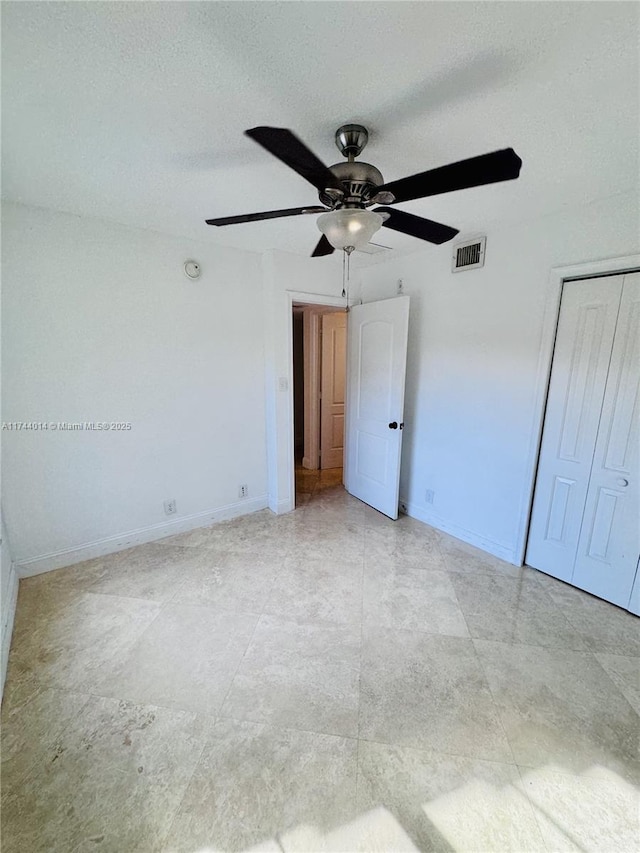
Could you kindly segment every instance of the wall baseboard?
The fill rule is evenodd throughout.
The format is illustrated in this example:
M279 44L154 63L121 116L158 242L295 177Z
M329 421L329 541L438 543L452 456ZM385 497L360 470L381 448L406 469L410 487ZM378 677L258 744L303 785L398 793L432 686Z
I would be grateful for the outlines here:
M13 562L10 567L8 588L6 597L2 602L1 666L0 697L3 692L7 669L13 626L17 603L19 583L19 578L16 566Z
M267 495L240 501L215 509L142 528L56 552L16 562L18 577L29 577L130 548L140 544L144 544L215 523L255 512L267 508L268 504Z
M284 514L289 512L296 508L292 502L291 498L287 498L278 501L270 500L268 505L272 512L276 514Z
M494 542L457 525L449 523L440 517L401 498L400 503L406 505L406 514L431 526L449 534L458 539L474 546L514 565L521 565L513 548Z

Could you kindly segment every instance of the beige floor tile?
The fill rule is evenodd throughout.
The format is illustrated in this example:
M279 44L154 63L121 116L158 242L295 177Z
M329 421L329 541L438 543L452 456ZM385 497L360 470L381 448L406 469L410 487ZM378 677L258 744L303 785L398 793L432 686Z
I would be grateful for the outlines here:
M364 504L357 500L348 496L348 500L338 500L325 495L320 497L314 497L307 502L304 511L304 524L323 524L328 525L349 523L362 526L364 515Z
M276 574L274 583L264 606L264 613L296 621L360 625L362 606L362 580L363 572L362 561L350 562L344 560L289 558Z
M627 657L620 655L599 653L595 656L614 683L640 716L640 659L636 657Z
M115 668L159 613L160 605L155 602L117 596L82 593L72 598L64 597L56 610L50 602L45 612L34 607L32 613L31 632L23 632L14 639L11 654L24 671L31 671L42 684L73 690L91 692L99 680Z
M428 633L462 637L469 637L467 626L448 573L441 571L425 571L421 569L377 564L373 565L368 564L364 576L363 620L365 624L422 631Z
M439 538L430 528L425 525L425 531L419 532L397 528L383 528L367 529L365 539L365 565L387 566L391 565L429 570L443 571L446 567L439 548Z
M497 574L492 575L451 572L450 577L471 635L475 638L584 650L586 646L582 638L569 622L562 611L539 584L531 571L527 570L518 578Z
M520 787L530 800L548 850L561 852L572 851L579 853L602 853L609 850L618 853L637 853L640 836L640 802L638 789L612 770L596 764L579 774L570 774L551 765L533 769L522 768L522 781Z
M484 674L471 640L396 629L366 629L363 641L359 725L359 736L364 739L399 745L436 749L454 754L500 761L512 762L512 754L505 736Z
M192 568L177 591L172 603L204 606L230 612L250 613L261 614L273 584L276 573L282 564L282 558L268 557L261 553L248 552L243 554L204 548L197 550L199 557L197 564Z
M32 680L29 689L11 689L11 682L26 686L13 668L10 673L10 682L3 698L2 713L1 774L3 795L7 793L18 785L37 762L44 763L43 750L61 732L70 726L89 700L91 695L38 686Z
M204 746L194 715L93 697L67 726L48 742L42 764L33 768L22 787L11 791L3 800L3 853L35 853L39 851L122 851L142 853L151 849L166 835Z
M215 714L222 704L249 643L258 618L254 615L226 613L204 607L171 603L163 609L155 621L117 666L96 684L96 693L133 701L208 714Z
M360 659L360 629L349 626L300 623L264 615L260 619L248 650L235 677L220 716L293 727L323 733L350 736L357 735L358 682Z
M515 851L541 851L544 846L532 808L527 798L519 789L520 777L517 767L512 764L475 760L432 751L426 751L362 741L359 745L358 811L373 810L382 803L393 814L415 846L409 849L447 853L451 851Z
M334 522L330 524L323 522L313 521L303 525L293 540L289 554L293 558L299 561L308 559L315 560L346 560L350 562L362 561L364 553L364 532L362 526L348 521Z
M522 568L511 564L454 537L443 533L440 539L440 549L447 569L457 572L469 572L475 574L483 573L492 575L497 574L518 577L522 574Z
M33 633L34 624L43 624L56 617L58 612L75 603L86 590L104 575L103 561L96 559L58 570L26 578L20 579L18 599L12 635L12 649L21 646L24 640L28 641Z
M236 549L254 551L260 550L258 543L264 540L274 540L278 538L278 526L275 520L279 518L268 510L264 510L259 512L220 522L160 540L158 544L202 548L206 547L218 550L232 550ZM275 544L282 546L282 542Z
M21 579L20 584L20 592L32 596L37 596L40 600L61 598L66 594L72 593L76 595L88 588L107 574L109 569L104 566L114 554L107 557L101 557L85 561L60 569Z
M356 817L327 831L318 826L306 824L288 832L279 838L281 849L286 853L352 853L415 853L418 849L400 823L390 810L382 805L368 811L359 813Z
M633 780L640 781L640 769L637 764L637 752L640 734L640 719L624 697L608 678L604 679L602 667L590 653L487 641L474 640L517 763L532 768L552 762L579 773L593 764L600 764Z
M194 774L163 850L187 853L203 849L224 850L268 849L289 833L294 834L311 825L324 832L352 817L355 809L357 741L345 738L270 727L253 723L224 720L217 723Z
M172 598L185 580L199 563L200 555L192 549L161 545L150 543L102 558L98 562L102 576L88 587L88 591L95 593L125 596L163 602Z
M538 581L563 611L567 619L583 639L588 648L595 652L617 654L640 657L640 619L629 612L604 601L540 572L535 572Z

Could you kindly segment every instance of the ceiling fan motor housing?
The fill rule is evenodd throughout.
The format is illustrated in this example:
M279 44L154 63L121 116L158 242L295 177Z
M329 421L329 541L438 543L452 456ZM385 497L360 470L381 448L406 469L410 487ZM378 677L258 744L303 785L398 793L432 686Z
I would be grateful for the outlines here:
M331 192L321 191L319 197L322 203L330 207L334 207L338 201L340 207L362 207L371 201L376 194L376 189L384 183L383 176L377 168L370 164L362 162L340 162L329 167L331 172L338 178L344 189L344 197L336 199Z

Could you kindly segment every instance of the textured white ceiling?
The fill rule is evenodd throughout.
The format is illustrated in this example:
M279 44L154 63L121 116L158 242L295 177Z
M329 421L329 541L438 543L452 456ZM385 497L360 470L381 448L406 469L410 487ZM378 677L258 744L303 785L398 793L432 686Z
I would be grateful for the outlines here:
M535 2L479 3L346 2L2 2L3 196L11 200L106 218L119 222L256 251L277 248L309 255L319 236L312 216L219 228L205 226L204 218L316 203L314 188L242 134L244 129L262 124L292 128L328 165L341 159L332 138L339 124L358 120L370 129L370 142L362 159L373 162L389 180L510 145L525 161L520 180L407 203L400 207L474 233L498 222L517 222L634 188L638 181L638 5L630 3ZM424 248L421 242L384 229L376 239L402 253Z

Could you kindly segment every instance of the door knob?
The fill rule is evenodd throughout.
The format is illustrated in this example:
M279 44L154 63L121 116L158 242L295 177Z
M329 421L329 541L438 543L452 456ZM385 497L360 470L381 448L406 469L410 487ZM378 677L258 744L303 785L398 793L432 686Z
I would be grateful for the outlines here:
M396 421L392 421L394 422L389 423L389 428L392 429L396 429L398 428L398 424Z
M618 486L624 487L628 486L629 482L628 479L622 478L618 478L616 482Z

